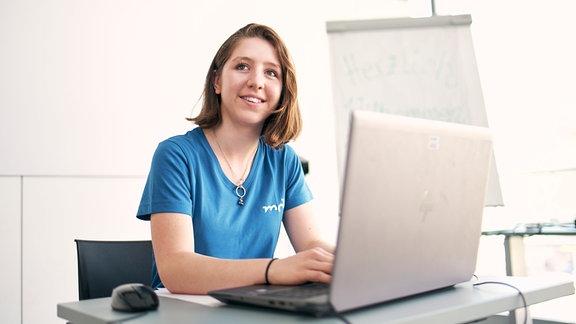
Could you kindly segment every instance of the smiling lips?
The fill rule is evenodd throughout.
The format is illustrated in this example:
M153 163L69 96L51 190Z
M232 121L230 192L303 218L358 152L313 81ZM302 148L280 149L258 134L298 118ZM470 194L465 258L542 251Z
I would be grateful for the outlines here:
M250 102L255 103L261 103L265 101L263 100L255 97L247 96L242 96L244 97L240 97L243 99Z

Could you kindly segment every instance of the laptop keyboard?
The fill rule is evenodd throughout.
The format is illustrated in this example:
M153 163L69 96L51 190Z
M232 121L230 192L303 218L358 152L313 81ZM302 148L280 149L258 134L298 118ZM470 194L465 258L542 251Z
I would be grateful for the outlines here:
M266 294L267 296L286 297L305 298L318 296L323 295L327 295L329 291L329 285L322 283L309 283L303 285L285 288L267 292Z

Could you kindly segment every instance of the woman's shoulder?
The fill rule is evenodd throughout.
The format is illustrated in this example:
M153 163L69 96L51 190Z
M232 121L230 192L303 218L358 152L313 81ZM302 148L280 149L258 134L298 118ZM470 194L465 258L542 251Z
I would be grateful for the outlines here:
M183 134L173 136L166 139L160 142L156 150L156 154L172 154L189 156L198 154L205 151L204 149L206 140L202 131L199 127L197 127Z
M186 146L188 147L193 146L202 145L202 143L205 139L203 132L200 127L196 127L191 130L187 131L186 133L172 136L160 142L160 146Z
M299 159L298 155L293 147L288 144L283 145L281 148L274 148L264 143L264 142L261 138L261 145L265 147L266 155L268 159L276 160L278 162L282 161L282 163L287 163L295 161Z
M263 138L264 137L260 137L260 145L266 148L267 151L280 155L287 154L296 154L294 149L291 145L287 143L278 148L275 148L267 144Z

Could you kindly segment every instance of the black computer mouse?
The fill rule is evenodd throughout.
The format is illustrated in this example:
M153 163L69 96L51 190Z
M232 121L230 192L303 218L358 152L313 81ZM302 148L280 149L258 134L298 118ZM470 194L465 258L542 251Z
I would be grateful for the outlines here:
M130 283L121 285L113 289L112 294L111 306L114 310L126 312L137 312L157 309L159 304L158 296L152 288L146 285L138 283Z

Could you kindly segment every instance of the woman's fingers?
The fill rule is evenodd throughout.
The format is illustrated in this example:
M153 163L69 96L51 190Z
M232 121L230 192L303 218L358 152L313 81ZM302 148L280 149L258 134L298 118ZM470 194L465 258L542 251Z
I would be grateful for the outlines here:
M283 259L278 260L272 264L269 270L269 282L277 284L283 284L287 285L300 284L311 281L330 283L334 257L332 253L320 248L315 248L309 250L303 251L293 256Z

